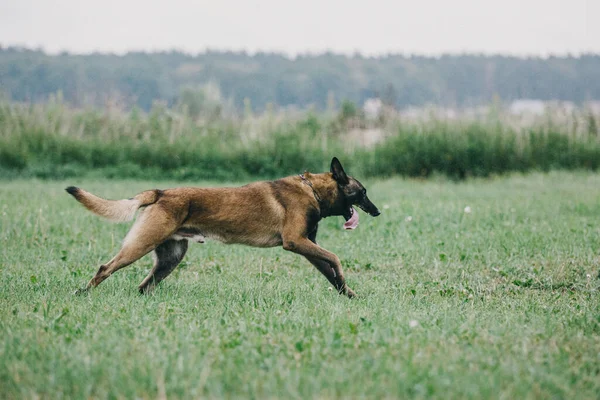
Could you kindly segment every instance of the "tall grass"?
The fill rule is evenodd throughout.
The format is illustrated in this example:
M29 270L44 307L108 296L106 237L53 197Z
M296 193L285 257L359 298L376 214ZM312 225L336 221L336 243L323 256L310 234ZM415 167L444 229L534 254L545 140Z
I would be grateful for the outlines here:
M520 132L501 126L493 127L475 123L460 128L452 125L440 125L420 131L413 129L407 129L381 143L371 150L361 150L359 158L366 173L371 176L391 175L428 176L436 172L460 179L471 176L486 176L514 171L528 171L532 170L547 171L555 169L587 169L596 170L600 165L600 142L596 136L575 136L549 128L530 128Z
M73 110L56 101L43 105L0 104L0 169L5 177L28 176L51 179L79 176L91 176L188 180L195 179L243 179L249 177L269 178L300 172L304 169L323 170L333 155L338 155L354 172L367 176L403 175L424 177L437 173L460 179L471 176L485 176L513 171L564 169L597 169L600 164L600 142L594 117L590 116L574 129L558 124L549 123L518 127L494 119L479 121L433 121L416 123L393 119L377 123L382 138L369 146L360 146L350 131L369 132L361 121L349 120L342 113L338 116L306 114L293 117L267 114L257 117L218 119L199 121L164 107L156 107L147 115L136 110L126 113L97 110Z

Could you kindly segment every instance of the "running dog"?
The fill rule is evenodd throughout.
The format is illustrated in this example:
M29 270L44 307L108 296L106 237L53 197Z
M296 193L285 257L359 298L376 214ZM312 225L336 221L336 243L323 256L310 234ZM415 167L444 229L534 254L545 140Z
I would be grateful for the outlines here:
M346 221L343 228L354 229L358 224L358 213L352 206L357 206L373 217L380 215L380 210L368 199L366 189L359 181L347 175L338 159L334 157L331 162L330 172L316 174L306 173L271 181L257 182L235 188L198 188L186 187L163 190L154 189L142 192L130 199L116 200L106 200L77 187L69 187L65 190L92 212L113 221L120 222L132 220L138 209L144 208L124 240L121 249L113 259L103 265L80 293L97 286L116 271L131 264L153 250L155 258L153 269L138 287L141 293L151 292L158 283L169 275L182 260L188 248L188 240L202 243L207 239L214 239L227 244L242 244L257 247L272 247L281 246L286 250L302 255L322 273L340 294L344 294L351 298L355 296L355 292L346 285L340 261L336 255L319 246L316 241L318 224L321 219L331 216L343 216Z

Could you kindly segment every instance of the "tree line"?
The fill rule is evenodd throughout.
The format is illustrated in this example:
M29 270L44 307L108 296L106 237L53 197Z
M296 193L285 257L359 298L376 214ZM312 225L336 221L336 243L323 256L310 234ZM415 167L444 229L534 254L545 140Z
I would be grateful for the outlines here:
M104 106L108 101L117 102L127 108L135 106L148 111L157 100L171 106L176 104L186 92L209 84L218 88L220 96L238 110L250 107L258 112L272 106L325 109L339 106L344 99L361 105L368 98L379 97L388 105L398 108L431 104L452 107L466 107L489 103L497 99L504 101L527 98L533 99L570 101L580 104L586 101L600 99L600 55L589 54L573 57L524 58L470 54L434 57L391 55L377 57L347 56L330 53L299 56L293 59L275 53L213 52L191 55L175 51L156 53L133 52L121 55L95 53L86 55L65 53L50 55L40 50L5 47L0 49L0 91L7 100L22 102L42 102L59 92L66 103L76 106Z

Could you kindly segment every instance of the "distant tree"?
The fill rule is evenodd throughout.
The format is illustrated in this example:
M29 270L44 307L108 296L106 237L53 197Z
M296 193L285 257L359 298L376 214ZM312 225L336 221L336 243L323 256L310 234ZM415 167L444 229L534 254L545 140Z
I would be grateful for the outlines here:
M177 107L186 113L191 117L195 119L202 117L212 119L220 117L225 105L221 93L219 86L212 82L211 82L195 88L188 87L183 89L177 101Z
M394 86L392 83L388 83L382 94L381 98L382 104L393 109L395 109L397 105L397 94Z
M147 53L134 52L121 56L106 54L73 55L68 53L48 55L38 50L7 47L0 49L0 88L11 100L32 102L47 101L50 95L62 90L65 102L77 105L103 105L107 98L120 98L129 107L136 105L148 112L156 100L164 101L170 106L181 103L186 89L201 87L210 81L219 87L222 99L230 99L238 110L243 110L245 98L250 100L255 111L260 112L270 103L303 107L313 104L319 109L326 109L332 92L339 99L346 99L361 105L366 99L378 95L385 105L397 107L418 106L430 103L457 106L467 106L490 102L495 93L505 102L520 98L581 102L600 98L600 55L584 55L577 57L520 58L499 56L465 55L447 55L437 58L430 57L390 55L378 58L350 57L328 53L321 55L304 55L292 60L279 54L259 53L251 56L245 53L211 51L194 56L177 52ZM188 98L189 106L193 108L192 99Z
M599 132L597 124L596 119L593 113L590 112L588 115L588 131L591 136L599 136Z
M356 104L349 100L344 100L341 105L340 115L340 119L344 121L346 121L357 116L357 109Z
M195 119L199 118L204 105L205 98L204 94L201 90L197 90L190 88L184 88L177 102L179 108L192 118Z

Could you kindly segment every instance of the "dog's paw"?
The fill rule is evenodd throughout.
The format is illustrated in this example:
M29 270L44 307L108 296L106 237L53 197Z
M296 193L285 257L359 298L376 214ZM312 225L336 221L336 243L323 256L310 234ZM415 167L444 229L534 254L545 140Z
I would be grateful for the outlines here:
M88 289L86 288L79 288L73 292L73 295L78 296L84 295L88 294Z
M138 293L141 295L149 295L153 294L156 287L155 285L147 285L149 286L142 287L138 287Z
M352 289L348 288L346 290L346 295L351 299L357 298L357 295Z

